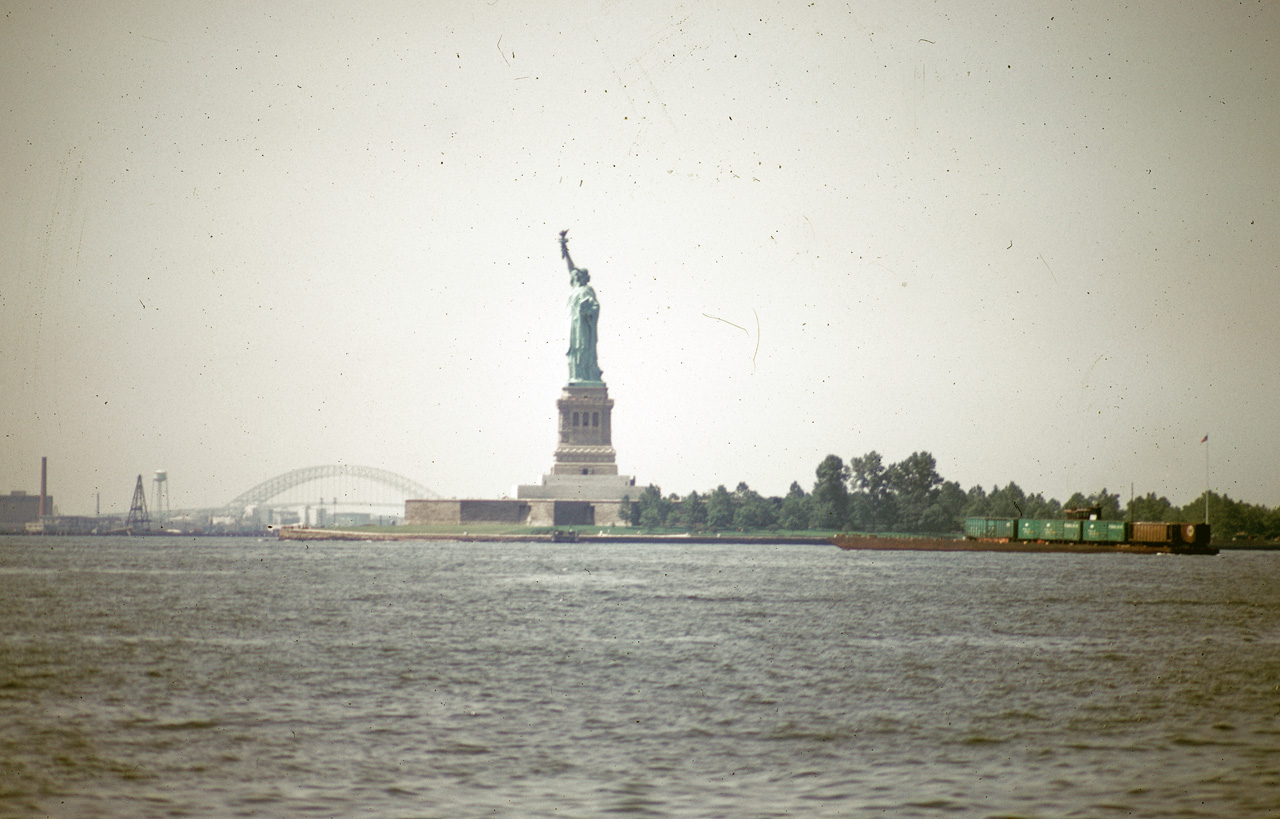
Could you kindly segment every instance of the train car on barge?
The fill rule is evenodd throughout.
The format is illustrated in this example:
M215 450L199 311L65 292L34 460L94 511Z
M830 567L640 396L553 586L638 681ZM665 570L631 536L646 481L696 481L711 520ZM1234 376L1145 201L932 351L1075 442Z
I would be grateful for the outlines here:
M1218 550L1210 544L1211 532L1209 524L1184 522L1134 522L1114 520L1084 519L1070 516L1065 519L1002 518L970 517L964 521L964 539L969 542L1000 544L1025 544L1028 550L1058 546L1073 547L1079 550L1159 552L1193 554L1217 554Z
M1208 523L1172 522L1136 522L1100 519L1100 509L1066 509L1066 519L971 517L964 519L963 538L947 538L840 535L832 539L835 544L847 550L983 551L1111 553L1115 552L1214 555L1219 550L1211 544L1211 532Z

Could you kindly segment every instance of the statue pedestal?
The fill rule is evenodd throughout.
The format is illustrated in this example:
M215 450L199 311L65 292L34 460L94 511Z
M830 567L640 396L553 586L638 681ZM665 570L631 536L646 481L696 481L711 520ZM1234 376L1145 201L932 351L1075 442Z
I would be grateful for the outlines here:
M565 386L558 401L558 443L551 472L543 476L541 484L517 486L517 499L618 500L628 495L634 499L637 495L632 478L618 474L615 451L611 444L611 412L614 402L608 397L607 388L603 383L593 384L572 384Z
M572 289L569 305L570 329L568 359L570 379L558 401L558 443L550 473L543 475L541 484L516 486L516 498L490 501L466 500L405 500L405 523L445 523L454 525L472 522L517 523L532 526L628 526L637 495L634 479L617 473L616 453L611 444L611 411L613 407L596 358L597 322L600 307L586 269L575 268L567 248L567 231L559 232L562 255L568 265Z

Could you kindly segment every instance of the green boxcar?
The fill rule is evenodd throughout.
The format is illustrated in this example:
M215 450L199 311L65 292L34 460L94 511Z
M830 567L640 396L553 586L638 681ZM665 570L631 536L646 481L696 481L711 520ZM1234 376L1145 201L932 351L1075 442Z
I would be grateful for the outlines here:
M1067 540L1079 540L1079 528L1078 521L1071 522L1063 520L1039 519L1020 519L1018 523L1018 539L1023 540L1034 540L1052 542ZM1066 528L1067 523L1076 523L1073 537L1067 537Z
M965 519L964 533L967 538L994 538L1009 539L1014 538L1016 529L1016 520L1010 519L985 518L979 517L971 517Z
M1026 541L1040 540L1044 539L1043 529L1046 521L1035 519L1030 519L1024 518L1018 520L1018 539Z
M1076 542L1083 540L1099 542L1122 542L1126 539L1125 523L1118 521L1096 521L1033 519L1027 518L1011 519L971 517L964 520L964 534L966 538L985 539L1005 539L1025 541Z
M1125 522L1118 521L1090 520L1083 522L1083 529L1082 540L1092 542L1123 542L1126 538L1126 529Z

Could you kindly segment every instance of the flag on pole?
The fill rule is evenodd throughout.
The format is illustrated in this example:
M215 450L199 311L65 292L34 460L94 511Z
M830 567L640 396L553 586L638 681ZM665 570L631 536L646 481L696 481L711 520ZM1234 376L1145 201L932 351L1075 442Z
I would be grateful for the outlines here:
M1208 440L1208 436L1207 434L1202 438L1201 443L1206 443Z

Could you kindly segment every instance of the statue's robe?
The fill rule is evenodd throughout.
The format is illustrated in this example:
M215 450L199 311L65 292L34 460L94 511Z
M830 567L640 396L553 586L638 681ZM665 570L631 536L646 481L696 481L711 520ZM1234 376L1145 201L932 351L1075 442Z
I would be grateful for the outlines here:
M569 382L601 382L602 373L598 365L596 348L598 335L597 329L599 305L594 289L587 284L573 288L568 302L570 322L569 347L567 353L569 365Z

